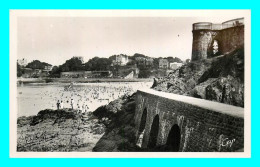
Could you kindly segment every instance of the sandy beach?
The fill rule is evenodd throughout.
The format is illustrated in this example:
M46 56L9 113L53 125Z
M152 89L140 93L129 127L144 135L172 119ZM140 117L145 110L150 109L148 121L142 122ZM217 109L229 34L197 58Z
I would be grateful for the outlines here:
M152 82L142 82L134 83L120 82L118 83L74 83L72 88L66 89L69 84L53 84L55 83L43 84L36 83L30 84L25 84L22 86L18 87L18 98L17 143L17 151L22 152L30 151L37 152L43 152L47 151L54 152L69 152L73 151L80 152L93 151L93 149L103 136L107 129L106 125L110 120L106 117L98 118L91 113L101 106L105 106L112 102L111 106L116 108L119 106L113 106L114 100L123 97L123 96L128 97L138 89L151 86ZM57 110L57 106L56 104L58 100L63 102L63 109ZM73 110L71 104L71 99L74 99Z
M18 113L17 112L18 117L24 116L28 116L37 115L38 112L42 110L48 109L57 110L57 101L63 101L63 108L71 108L71 98L74 102L74 109L78 110L82 110L86 109L91 112L98 108L99 106L108 104L110 102L126 94L131 94L140 88L144 88L152 86L152 82L117 82L109 83L105 82L103 83L74 83L72 89L66 90L64 89L71 84L66 83L35 83L25 84L22 86L18 86L17 89Z

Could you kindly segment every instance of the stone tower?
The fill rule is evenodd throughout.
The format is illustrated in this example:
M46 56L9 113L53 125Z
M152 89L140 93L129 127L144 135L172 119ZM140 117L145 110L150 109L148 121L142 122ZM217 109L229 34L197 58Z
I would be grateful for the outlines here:
M239 18L237 19L231 20L224 22L220 24L213 24L209 22L204 22L194 23L193 25L193 29L192 31L193 35L192 54L191 61L193 61L210 58L216 56L230 52L235 49L244 45L244 18Z
M192 55L192 61L204 59L208 58L209 50L210 52L210 47L212 44L214 39L218 33L218 30L212 30L212 28L213 24L208 22L200 22L202 23L197 23L193 24L193 36Z

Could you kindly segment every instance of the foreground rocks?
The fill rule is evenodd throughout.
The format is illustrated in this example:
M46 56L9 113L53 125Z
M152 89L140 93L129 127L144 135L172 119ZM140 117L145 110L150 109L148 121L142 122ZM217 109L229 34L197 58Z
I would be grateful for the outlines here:
M140 149L135 146L134 129L134 124L133 120L135 111L135 94L131 96L126 95L112 102L105 106L102 106L92 113L84 114L77 113L76 111L65 109L67 110L49 110L49 109L41 111L35 116L23 117L18 118L17 123L17 151L22 152L30 151L35 152L46 152L50 151L57 152L66 152L73 151L77 152L82 151L99 151L97 152L106 151L110 152L113 151L139 151Z
M67 152L72 151L77 152L82 151L108 152L117 151L143 151L138 147L136 146L134 134L135 134L134 124L135 104L135 93L131 96L126 95L111 102L108 105L102 106L92 113L85 114L81 114L71 110L44 110L39 112L37 116L23 117L18 118L17 123L17 134L18 140L17 151L23 152L27 151L40 152L46 152L50 151L57 152Z
M125 151L129 152L132 151L141 151L135 144L135 138L134 136L135 132L134 125L135 103L135 94L131 95L133 96L124 96L116 100L105 106L100 106L97 110L93 112L93 114L103 121L107 128L105 133L93 149L93 151L100 152L105 151L103 152L107 152L116 151L114 152Z
M49 110L49 109L38 112L37 116L23 117L18 118L17 123L17 151L23 152L27 151L38 152L59 151L63 152L74 151L80 152L81 151L91 151L99 139L101 138L105 131L105 125L98 120L97 117L93 116L92 113L84 114L77 113L76 111L70 110Z

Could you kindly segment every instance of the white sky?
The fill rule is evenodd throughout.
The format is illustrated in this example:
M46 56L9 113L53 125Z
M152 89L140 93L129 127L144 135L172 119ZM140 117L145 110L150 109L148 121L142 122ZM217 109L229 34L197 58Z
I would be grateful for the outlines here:
M140 53L152 57L167 57L169 56L178 57L184 60L191 57L192 47L192 23L199 22L209 21L213 23L219 23L235 18L233 17L205 18L179 17L18 17L18 59L26 58L29 62L36 59L42 61L55 65L61 65L67 60L74 56L82 56L85 62L96 56L101 57L108 57L115 54L123 54L132 55L135 53Z

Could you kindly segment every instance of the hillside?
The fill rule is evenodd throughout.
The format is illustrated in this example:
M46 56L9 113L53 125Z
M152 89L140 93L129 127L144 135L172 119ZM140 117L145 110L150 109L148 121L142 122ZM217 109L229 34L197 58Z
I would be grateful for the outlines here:
M208 59L197 61L191 62L181 67L168 75L168 76L158 79L156 84L153 85L153 89L166 92L195 97L224 103L237 106L244 107L244 49L240 48L233 51L224 55Z

